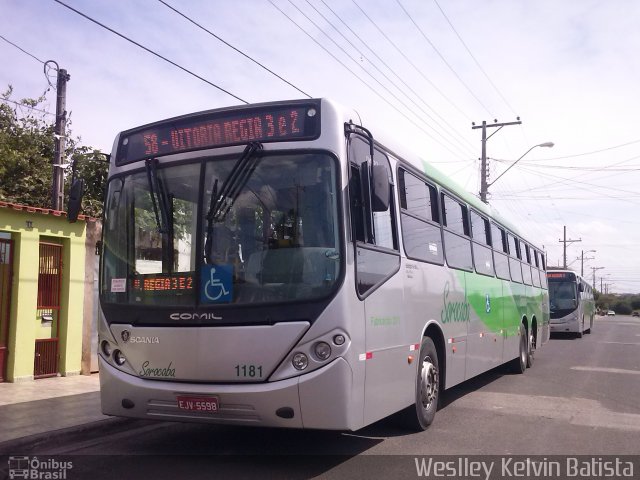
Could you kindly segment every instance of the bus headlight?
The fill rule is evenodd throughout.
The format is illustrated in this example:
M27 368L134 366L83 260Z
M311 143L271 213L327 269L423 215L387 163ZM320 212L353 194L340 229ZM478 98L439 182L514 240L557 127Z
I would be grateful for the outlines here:
M341 334L338 334L333 337L333 341L335 345L340 346L344 344L346 339L345 340L345 336Z
M124 365L125 361L126 363L126 358L123 353L119 350L115 350L113 353L113 357L116 363L120 366Z
M110 357L112 353L112 348L110 344L107 340L104 340L101 345L101 349L103 353L106 357Z
M317 358L323 361L328 359L331 354L331 348L329 344L325 342L321 341L314 345L314 351Z
M292 364L295 369L300 370L304 370L308 365L308 357L303 353L297 353L293 356L292 360Z

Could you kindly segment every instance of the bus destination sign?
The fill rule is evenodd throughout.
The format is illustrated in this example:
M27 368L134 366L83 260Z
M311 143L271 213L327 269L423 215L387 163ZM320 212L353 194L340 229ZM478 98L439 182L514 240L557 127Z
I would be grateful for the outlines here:
M575 274L574 274L570 272L547 272L547 278L550 279L568 279L572 280L575 279Z
M239 111L207 112L167 121L150 126L124 132L121 136L118 147L116 165L122 165L157 156L210 148L245 144L251 141L266 142L299 140L316 138L319 133L319 105L311 104L298 105L284 107L259 107L252 109L243 109Z
M147 274L133 280L132 285L134 291L149 293L193 291L193 274L189 273L184 274Z

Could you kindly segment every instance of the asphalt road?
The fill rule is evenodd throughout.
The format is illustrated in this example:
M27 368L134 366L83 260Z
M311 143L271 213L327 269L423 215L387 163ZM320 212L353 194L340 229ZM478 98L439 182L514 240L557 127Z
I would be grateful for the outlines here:
M152 474L157 478L350 478L387 478L416 475L414 456L447 455L591 455L640 455L640 320L629 316L598 317L591 334L579 339L568 336L554 337L537 352L534 366L523 375L505 374L498 370L489 372L444 393L443 403L432 426L425 432L411 434L397 427L391 418L354 433L246 428L189 424L128 421L108 430L91 429L56 441L23 448L23 455L73 455L77 466L66 478L142 478Z

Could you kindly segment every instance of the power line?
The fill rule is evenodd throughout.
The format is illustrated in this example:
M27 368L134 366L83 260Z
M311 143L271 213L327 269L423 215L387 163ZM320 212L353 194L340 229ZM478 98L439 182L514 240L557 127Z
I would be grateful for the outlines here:
M582 171L593 172L601 172L605 171L610 172L627 172L640 170L640 165L632 165L627 168L592 167L564 166L566 165L542 165L528 161L520 162L520 166L528 166L532 168L547 169L558 169ZM494 161L504 163L512 163L512 160L491 158ZM633 158L639 158L638 156Z
M307 15L296 5L290 0L288 0L290 4L323 34L340 50L366 74L375 82L398 102L409 111L425 125L429 128L444 141L449 143L454 148L458 148L461 154L466 154L460 148L458 144L446 138L423 118L412 109L407 104L388 88L377 78L368 71L358 62L341 46L327 33ZM404 95L417 107L424 112L432 121L433 118L408 97L405 92ZM401 89L397 89L402 93L404 93ZM322 14L321 17L326 20ZM433 136L432 138L437 141Z
M433 0L436 5L457 37L460 41L479 69L496 92L507 106L512 112L513 114L517 116L517 114L513 108L491 79L473 54L460 35L444 11L441 7L437 0Z
M325 0L320 0L325 6L349 31L354 37L358 39L361 43L381 64L385 66L388 71L429 110L461 140L466 143L469 147L473 147L467 138L457 132L455 128L423 99L401 76L396 73L395 69L391 68L368 44L327 4ZM403 91L386 75L336 27L334 26L332 22L319 12L317 8L312 5L308 0L304 0L317 12L351 45L365 58L391 83L399 90ZM427 114L431 118L435 121L432 117Z
M392 103L358 75L358 74L332 53L308 32L300 25L272 1L274 0L268 0L271 5L275 8L291 22L337 62L348 71L382 100L399 113L410 122L432 139L456 157L458 154L445 145L427 131L405 113Z
M414 69L419 75L429 83L434 90L438 93L455 109L465 118L469 118L467 114L459 107L446 95L413 63L407 56L384 32L377 24L355 0L351 0L361 12L378 31L394 48Z
M489 115L493 117L491 113L481 100L478 97L462 79L456 71L448 62L445 58L420 27L409 13L404 7L399 0L395 0L424 38L434 50L449 69L455 76L458 80L473 97L485 110Z
M546 174L542 175L541 173L525 168L520 167L521 169L534 175L539 176L543 178L551 177L555 178L560 179L557 183L568 184L575 183L609 191L611 191L610 187L582 181L559 176L551 174ZM608 197L615 199L623 199L627 198L631 196L638 195L637 191L624 190L617 187L616 192L624 193L629 194L624 197L619 197L603 194L603 196ZM526 192L531 190L523 190L519 192ZM547 187L552 184L546 184ZM593 196L593 192L589 193Z
M11 45L18 49L27 55L31 57L36 60L42 64L46 63L45 62L39 59L39 58L25 50L16 44L12 42L0 34L0 38Z
M227 90L208 80L193 72L173 61L148 48L98 21L74 8L66 4L60 0L53 0L56 2L79 15L131 43L174 66L202 81L214 87L232 97L248 105L249 102L235 95Z
M235 51L259 66L279 79L289 85L302 94L312 99L312 96L305 92L264 65L242 51L229 43L188 16L163 0L157 0L161 3L196 26L209 34Z
M0 101L7 102L14 104L20 107L23 107L36 111L49 115L55 116L55 113L49 112L45 110L39 109L35 107L31 106L11 100L7 99L0 98Z
M551 157L544 159L530 159L529 162L537 162L563 159L572 158L583 156L604 152L638 143L640 143L640 139L634 140L629 142L593 151L575 154L565 156L555 157Z

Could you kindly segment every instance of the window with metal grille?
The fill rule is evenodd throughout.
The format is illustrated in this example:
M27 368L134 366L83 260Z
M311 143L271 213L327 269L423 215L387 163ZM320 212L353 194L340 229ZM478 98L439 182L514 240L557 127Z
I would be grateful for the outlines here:
M57 244L47 243L40 242L38 286L38 292L37 307L39 317L44 321L54 321L54 313L59 312L60 306L60 301L62 270L62 246Z

